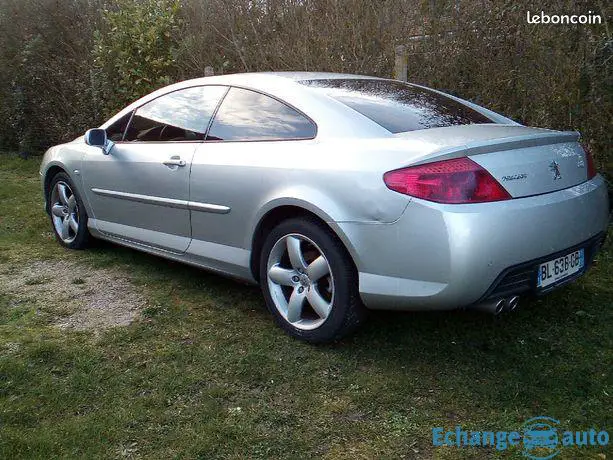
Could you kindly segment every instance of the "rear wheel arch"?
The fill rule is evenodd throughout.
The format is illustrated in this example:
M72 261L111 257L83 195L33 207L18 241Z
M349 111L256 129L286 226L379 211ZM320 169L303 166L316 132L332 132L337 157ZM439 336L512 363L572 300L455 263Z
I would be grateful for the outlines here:
M266 238L270 231L282 222L294 218L304 218L317 221L320 224L324 225L331 233L342 245L347 252L355 267L357 266L354 256L348 246L347 240L340 235L325 219L314 212L305 208L295 205L282 205L270 210L262 216L255 228L252 238L250 265L251 272L254 278L259 282L259 267L261 254Z

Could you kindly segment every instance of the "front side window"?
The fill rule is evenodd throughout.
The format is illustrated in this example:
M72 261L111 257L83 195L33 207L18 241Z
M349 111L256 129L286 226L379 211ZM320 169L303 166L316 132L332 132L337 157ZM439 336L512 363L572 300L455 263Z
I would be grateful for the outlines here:
M106 128L107 138L115 142L123 140L124 133L126 129L132 115L132 112L129 112L118 120L116 121L110 126Z
M392 133L397 133L430 128L479 123L493 123L493 121L477 111L453 99L433 91L397 81L377 79L327 79L322 80L308 80L299 82L324 93L367 117Z
M202 141L214 111L228 88L220 86L199 86L176 91L165 95L153 100L137 109L126 132L124 140L131 142L157 142Z
M233 87L229 91L222 103L212 123L207 140L242 141L281 140L310 139L316 136L316 128L314 123L305 116L294 109L275 99L257 92Z

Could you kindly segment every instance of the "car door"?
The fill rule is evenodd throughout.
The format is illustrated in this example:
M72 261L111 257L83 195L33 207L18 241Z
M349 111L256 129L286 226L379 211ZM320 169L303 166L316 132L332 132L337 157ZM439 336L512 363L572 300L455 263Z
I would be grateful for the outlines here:
M281 185L290 180L292 155L308 158L318 128L308 117L283 102L268 95L248 89L232 87L223 100L213 119L205 142L198 147L194 157L190 179L190 200L197 205L192 210L192 243L188 252L200 257L211 267L225 271L237 272L237 266L245 268L249 266L249 252L245 242L250 239L247 228L262 205L266 200L273 184Z
M191 232L189 202L189 176L194 150L202 142L213 112L227 89L219 86L200 86L183 89L166 94L145 104L134 111L124 132L116 142L109 155L105 155L101 149L92 148L86 153L83 169L83 177L85 192L93 210L92 223L100 232L131 241L156 247L178 253L186 252L191 240ZM109 131L109 137L113 139L113 133Z

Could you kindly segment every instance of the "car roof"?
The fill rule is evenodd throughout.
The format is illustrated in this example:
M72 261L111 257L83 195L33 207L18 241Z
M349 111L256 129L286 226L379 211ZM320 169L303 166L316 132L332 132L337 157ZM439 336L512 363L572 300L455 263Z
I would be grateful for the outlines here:
M364 75L350 74L343 73L323 72L293 71L268 71L266 72L254 72L236 73L206 77L203 77L188 81L197 82L226 81L236 83L239 81L251 81L255 79L262 81L267 80L274 81L280 78L297 82L307 80L343 79L371 79L375 80L383 78Z
M352 79L386 80L381 78L362 75L326 72L281 71L277 72L252 72L218 75L187 80L178 83L165 88L167 90L173 89L174 90L197 85L215 84L244 86L254 89L269 90L273 90L280 85L295 88L298 82L308 80Z
M310 88L298 82L305 80L338 79L378 79L374 77L347 74L318 72L253 72L222 75L198 78L179 82L165 87L151 93L126 107L100 127L106 128L121 117L144 104L167 93L195 86L220 85L238 87L257 91L279 99L302 112L315 121L318 126L318 135L327 135L341 137L383 137L392 135L387 130L350 108L326 95L315 92Z
M277 72L261 72L262 74L276 76L290 79L295 81L314 80L343 79L369 79L376 80L381 78L371 76L352 74L341 73L325 72L292 71L281 71Z
M176 83L153 92L126 107L100 127L106 128L126 114L146 103L167 93L195 86L218 85L239 87L260 92L278 99L309 116L318 126L318 136L351 137L387 137L393 134L375 122L340 102L323 93L317 91L299 82L308 80L354 79L389 81L388 79L362 75L322 72L254 72L231 74L197 78ZM516 124L512 120L450 95L445 95L471 107L498 122Z

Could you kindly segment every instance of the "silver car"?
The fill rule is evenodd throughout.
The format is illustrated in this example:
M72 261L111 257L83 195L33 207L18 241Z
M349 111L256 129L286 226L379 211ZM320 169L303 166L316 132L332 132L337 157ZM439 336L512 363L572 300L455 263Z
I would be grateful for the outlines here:
M40 169L47 210L59 243L70 249L84 248L92 236L261 285L266 303L279 325L292 336L311 342L334 341L351 331L364 319L367 309L444 310L468 307L497 313L516 308L519 295L543 294L584 274L604 240L609 214L607 187L579 142L579 134L526 127L485 108L438 91L393 80L351 75L316 73L254 73L200 78L165 87L131 104L100 127L71 142L47 150Z

